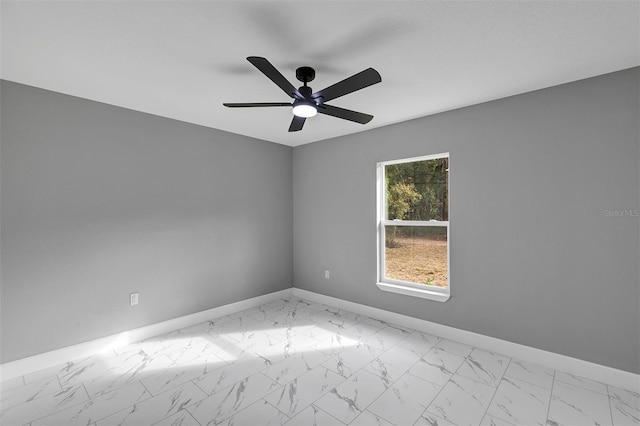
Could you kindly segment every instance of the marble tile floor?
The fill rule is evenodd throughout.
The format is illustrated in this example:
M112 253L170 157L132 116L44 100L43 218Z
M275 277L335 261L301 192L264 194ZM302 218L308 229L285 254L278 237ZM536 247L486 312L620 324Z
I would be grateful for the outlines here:
M580 425L640 425L640 395L637 390L620 389L533 364L302 299L291 297L123 347L0 383L0 424L10 426L103 425L368 425L459 425Z

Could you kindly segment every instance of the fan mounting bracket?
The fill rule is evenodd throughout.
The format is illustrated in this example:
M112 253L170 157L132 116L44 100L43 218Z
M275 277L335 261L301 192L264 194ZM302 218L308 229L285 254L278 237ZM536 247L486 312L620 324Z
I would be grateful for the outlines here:
M307 83L313 81L315 77L315 70L312 68L308 66L304 66L296 69L296 78L300 81L306 84Z

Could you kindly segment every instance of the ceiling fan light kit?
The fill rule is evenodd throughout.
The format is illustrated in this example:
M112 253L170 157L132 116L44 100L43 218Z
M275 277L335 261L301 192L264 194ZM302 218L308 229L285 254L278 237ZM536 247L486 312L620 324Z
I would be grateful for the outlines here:
M295 116L307 118L314 117L317 113L317 108L315 103L307 101L295 100L293 103L292 111Z
M246 59L285 92L290 97L294 99L292 103L280 102L240 103L223 103L224 106L232 108L259 107L275 107L290 106L294 116L289 128L289 132L294 132L302 129L306 119L314 116L319 113L363 124L368 123L374 116L330 105L324 103L331 100L381 82L381 76L375 69L369 68L322 90L314 93L307 83L312 81L315 77L315 70L307 66L299 67L296 71L296 78L304 84L297 89L265 58L261 57L251 56Z

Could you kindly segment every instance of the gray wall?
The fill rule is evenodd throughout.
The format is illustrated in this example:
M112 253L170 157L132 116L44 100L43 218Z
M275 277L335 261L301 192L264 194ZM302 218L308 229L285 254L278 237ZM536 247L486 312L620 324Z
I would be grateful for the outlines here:
M3 81L1 87L1 325L2 345L1 362L5 362L291 287L292 281L292 148ZM139 290L140 305L128 307L128 294Z
M640 372L639 359L640 336L639 217L606 217L605 210L638 210L640 186L639 85L639 72L636 68L335 139L294 148L294 283L296 287L559 353L636 373ZM375 162L450 151L451 299L443 303L383 292L376 287ZM331 270L331 280L324 279L324 269Z

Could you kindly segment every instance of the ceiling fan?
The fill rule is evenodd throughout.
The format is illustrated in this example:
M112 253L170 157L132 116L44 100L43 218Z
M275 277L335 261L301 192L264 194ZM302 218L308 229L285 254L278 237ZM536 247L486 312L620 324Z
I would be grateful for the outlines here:
M326 102L372 85L381 82L381 76L375 69L369 68L324 89L314 93L307 83L315 79L315 70L307 65L296 69L296 78L304 84L297 89L264 57L251 56L246 59L284 91L289 97L293 98L293 102L229 103L223 103L224 106L233 108L252 107L291 107L294 116L289 128L289 132L299 131L303 128L306 118L312 117L319 113L328 115L362 124L368 123L373 117L372 115L333 106L326 104Z

